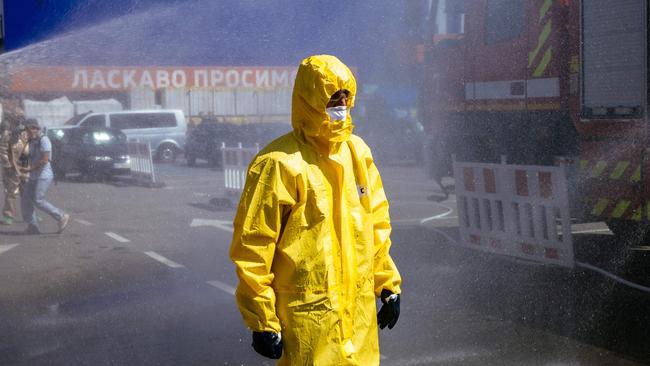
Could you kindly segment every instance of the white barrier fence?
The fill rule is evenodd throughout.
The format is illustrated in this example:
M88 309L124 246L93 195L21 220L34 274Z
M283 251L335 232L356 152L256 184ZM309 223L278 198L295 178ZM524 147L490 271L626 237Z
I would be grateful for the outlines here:
M461 245L489 252L517 257L533 261L570 267L574 267L574 257L565 170L564 166L533 166L460 162L455 161L453 165L458 207Z
M154 168L152 154L150 144L148 143L133 141L129 141L127 144L128 148L128 152L130 159L130 165L131 175L137 182L149 185L155 185L160 182L157 182Z
M224 141L221 147L222 152L224 177L224 185L226 193L229 199L234 198L238 198L243 189L247 173L248 165L259 151L259 144L255 144L253 148L244 148L240 142L236 147L227 147Z

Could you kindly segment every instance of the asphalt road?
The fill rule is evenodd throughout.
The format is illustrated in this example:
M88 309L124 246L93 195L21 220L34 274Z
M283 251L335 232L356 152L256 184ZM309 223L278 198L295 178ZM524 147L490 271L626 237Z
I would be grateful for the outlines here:
M227 254L231 236L232 209L212 206L209 199L223 197L222 173L205 167L190 168L179 164L156 166L165 188L147 188L115 182L109 183L66 181L52 187L47 197L72 215L72 225L62 234L22 235L23 223L0 229L0 365L273 365L250 348L250 333L243 325L234 300L235 273ZM454 243L458 235L454 196L441 203L426 198L437 193L437 188L415 167L384 166L382 172L393 219L393 256L403 275L402 315L395 329L380 331L382 365L627 365L650 364L650 342L647 311L650 295L631 289L592 271L540 266L460 248ZM577 257L638 282L646 281L642 250L620 250L621 245L600 223L575 227ZM43 217L43 231L54 232L57 226L49 217Z

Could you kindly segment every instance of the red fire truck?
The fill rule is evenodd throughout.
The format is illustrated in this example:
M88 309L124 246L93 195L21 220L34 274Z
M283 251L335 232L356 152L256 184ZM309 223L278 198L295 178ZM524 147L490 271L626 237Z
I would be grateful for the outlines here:
M424 14L412 25L425 35L417 49L420 65L419 106L420 116L431 139L430 155L436 175L448 175L452 154L460 161L495 162L505 155L509 164L554 165L560 156L571 162L569 173L569 190L574 216L597 221L605 221L616 234L634 234L638 239L648 232L650 217L650 171L648 129L648 0L429 0L411 3L413 13Z

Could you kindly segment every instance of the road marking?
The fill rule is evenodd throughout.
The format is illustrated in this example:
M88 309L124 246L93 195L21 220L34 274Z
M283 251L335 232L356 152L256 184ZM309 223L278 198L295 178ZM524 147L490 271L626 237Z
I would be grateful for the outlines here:
M589 230L584 230L576 231L572 231L572 234L592 233L605 232L610 232L610 230L608 229L593 229Z
M431 217L425 218L420 221L420 224L424 224L429 221L435 220L436 219L445 218L445 217L453 212L453 209L444 205L439 204L439 206L443 206L442 207L447 209L448 211Z
M631 247L630 250L641 251L650 251L650 246L638 246L634 247Z
M207 285L208 284L223 291L232 295L235 295L235 288L232 287L222 282L215 280L211 280L213 281L207 281Z
M421 224L422 219L418 218L402 219L393 219L391 216L391 224ZM447 216L438 218L434 219L429 220L431 221L435 220L438 221L453 220L457 220L459 216Z
M89 222L85 220L79 219L75 219L73 220L83 225L88 226L93 226L94 224Z
M0 254L2 254L14 248L20 244L9 244L7 245L0 245Z
M105 236L106 235L119 242L126 243L131 241L115 233L111 232L105 232Z
M198 219L194 218L190 224L191 227L208 226L212 226L231 233L234 231L231 221L223 220Z
M168 259L152 251L148 251L150 252L145 252L145 254L154 259L172 268L181 268L185 266L180 264L179 264Z
M578 261L575 262L576 265L584 268L589 269L613 280L617 282L632 288L648 293L650 293L650 287L644 286L624 279L612 273L605 271L605 270L587 263L583 263Z

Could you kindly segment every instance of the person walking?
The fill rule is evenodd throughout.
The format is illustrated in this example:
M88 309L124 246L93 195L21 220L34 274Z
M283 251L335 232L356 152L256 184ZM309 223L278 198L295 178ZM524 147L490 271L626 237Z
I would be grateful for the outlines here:
M52 158L52 146L51 142L47 136L41 132L41 128L35 119L26 119L25 126L30 134L29 146L30 176L22 195L21 204L22 213L24 221L28 223L26 234L40 234L37 218L35 212L35 207L39 208L52 217L58 222L58 232L61 233L67 226L69 222L70 216L51 204L45 200L45 195L54 177L50 162Z
M271 142L250 163L245 185L234 221L234 232L230 252L239 280L236 299L245 324L252 330L253 349L262 355L279 361L278 365L378 365L380 359L377 327L392 329L400 315L401 277L389 253L391 228L387 202L380 176L369 148L362 139L352 134L353 125L349 110L355 105L356 81L350 69L333 55L319 55L306 58L300 64L293 89L291 118L293 131ZM376 313L376 297L383 303L380 312Z
M13 113L7 113L0 126L0 161L2 165L2 179L4 191L4 204L0 224L7 225L13 224L16 214L16 202L21 190L29 175L27 162L28 150L28 136L22 124L22 117Z

